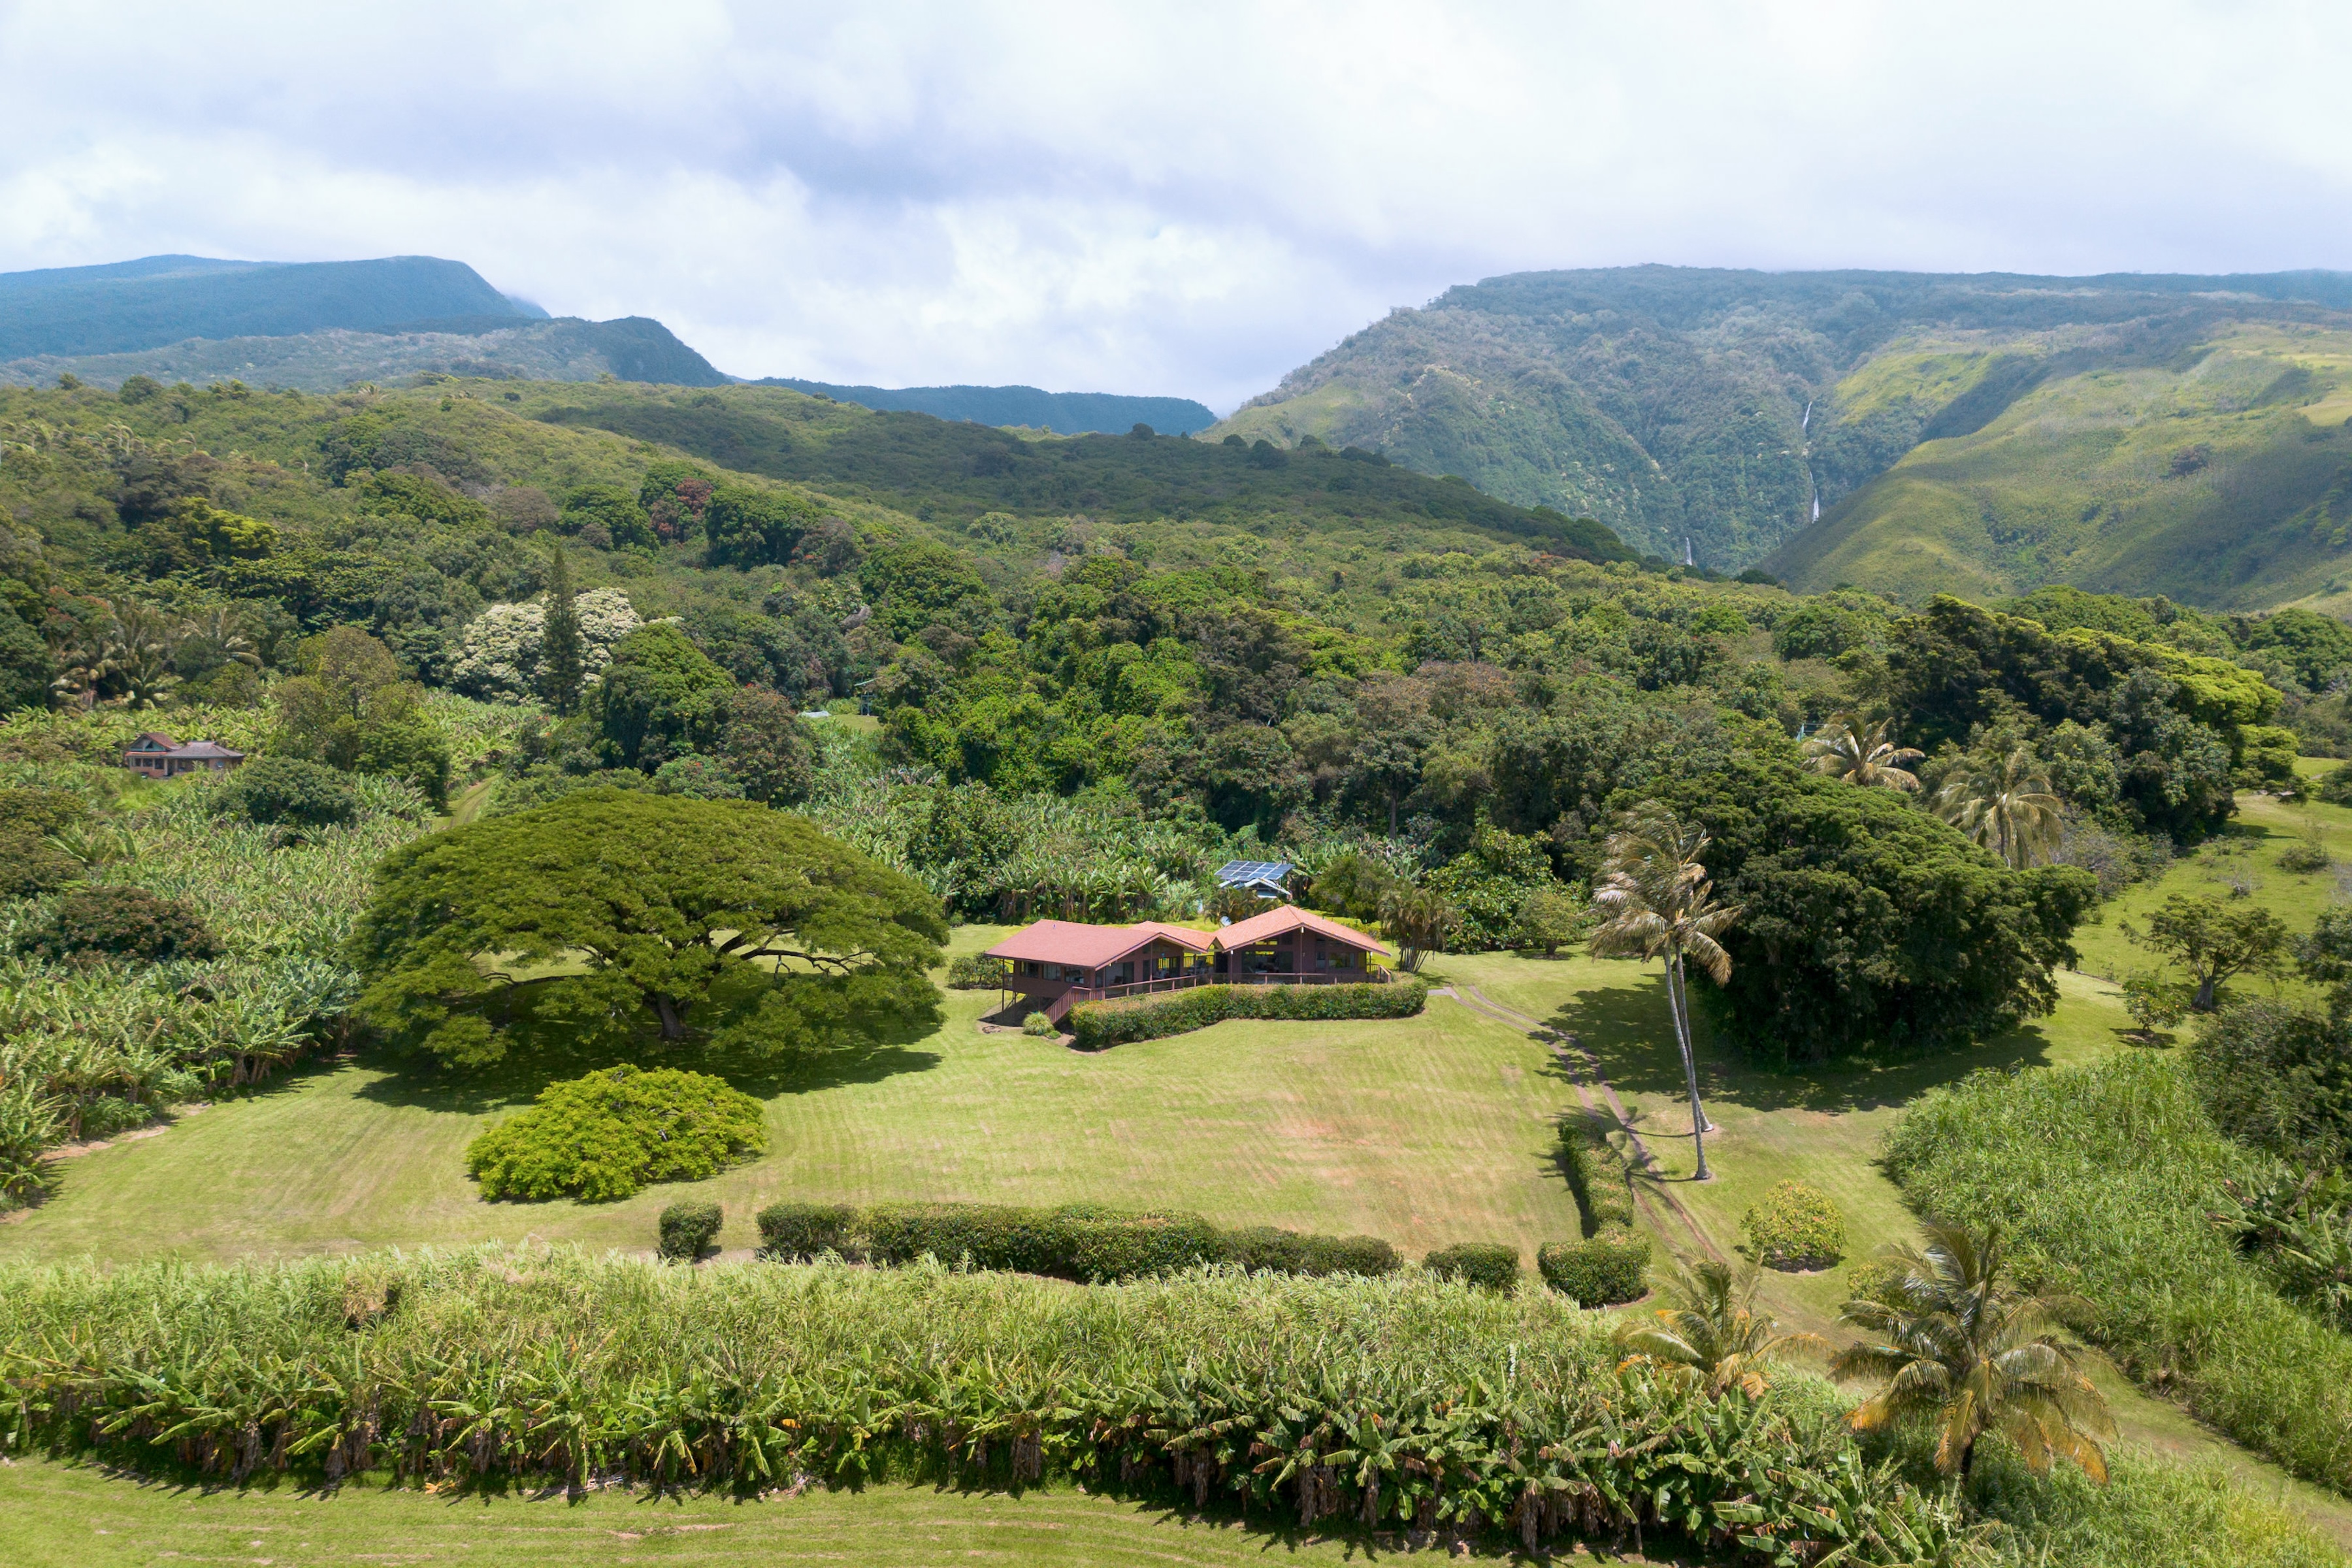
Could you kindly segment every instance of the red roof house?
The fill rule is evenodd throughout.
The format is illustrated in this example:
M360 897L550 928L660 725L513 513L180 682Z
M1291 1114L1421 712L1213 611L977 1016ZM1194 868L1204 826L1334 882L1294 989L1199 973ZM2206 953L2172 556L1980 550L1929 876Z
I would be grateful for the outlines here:
M1024 928L986 951L1009 965L1004 988L1042 1002L1047 1016L1058 1021L1075 1003L1212 983L1253 984L1323 984L1386 980L1386 973L1369 968L1368 955L1389 952L1378 941L1312 911L1285 906L1213 932L1156 922L1112 927L1045 919Z

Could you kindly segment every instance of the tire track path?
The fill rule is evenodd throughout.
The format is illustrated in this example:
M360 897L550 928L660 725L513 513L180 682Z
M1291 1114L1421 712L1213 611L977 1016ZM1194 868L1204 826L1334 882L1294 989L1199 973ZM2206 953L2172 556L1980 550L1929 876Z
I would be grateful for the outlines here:
M1632 1185L1636 1203L1643 1208L1654 1230L1664 1238L1672 1232L1658 1210L1670 1214L1703 1254L1718 1261L1730 1261L1692 1214L1666 1186L1664 1172L1610 1081L1601 1073L1597 1060L1576 1037L1487 996L1475 986L1460 984L1439 990L1473 1012L1516 1028L1548 1046L1567 1074L1587 1112L1599 1113L1593 1096L1597 1090L1633 1150L1635 1168L1650 1181Z

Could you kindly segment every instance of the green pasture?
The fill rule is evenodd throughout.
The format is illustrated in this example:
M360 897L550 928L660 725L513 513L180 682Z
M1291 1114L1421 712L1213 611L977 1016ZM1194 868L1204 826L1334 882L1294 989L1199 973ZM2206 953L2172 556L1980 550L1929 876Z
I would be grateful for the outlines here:
M1378 1553L1381 1539L1267 1531L1265 1521L1207 1521L1065 1487L1007 1495L896 1485L749 1500L607 1491L580 1498L446 1496L353 1486L327 1496L293 1487L208 1489L127 1478L90 1467L23 1460L0 1463L0 1559L15 1568L130 1568L154 1563L274 1563L285 1568L358 1563L542 1564L859 1564L863 1568L909 1568L941 1563L1203 1568L1276 1562L1312 1564L1360 1562ZM1591 1561L1581 1550L1554 1554L1552 1562ZM1611 1553L1608 1562L1634 1564L1649 1560Z

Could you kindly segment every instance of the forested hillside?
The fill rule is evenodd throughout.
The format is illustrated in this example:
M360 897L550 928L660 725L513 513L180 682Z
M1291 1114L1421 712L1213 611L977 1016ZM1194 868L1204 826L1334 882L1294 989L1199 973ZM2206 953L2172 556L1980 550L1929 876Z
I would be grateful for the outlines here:
M2339 478L2322 433L2352 410L2334 405L2351 298L2342 276L2030 278L1850 272L1769 274L1644 268L1516 275L1450 290L1424 310L1396 312L1297 371L1212 433L1359 443L1424 471L1459 473L1492 494L1599 518L1643 551L1731 571L1785 549L1772 564L1806 588L1844 582L1897 592L2023 592L2048 581L2252 608L2323 589L2336 569L2331 493Z
M1192 399L1084 393L1049 393L1034 387L961 385L888 388L822 383L786 377L761 379L756 384L773 385L883 411L908 411L992 426L1029 427L1066 435L1125 432L1139 422L1161 434L1188 434L1215 423L1213 411Z

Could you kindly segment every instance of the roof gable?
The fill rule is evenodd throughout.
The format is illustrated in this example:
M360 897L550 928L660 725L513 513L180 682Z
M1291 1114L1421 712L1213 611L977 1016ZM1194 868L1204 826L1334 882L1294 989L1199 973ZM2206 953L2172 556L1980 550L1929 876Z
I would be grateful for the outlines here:
M1287 904L1226 927L1213 934L1218 948L1230 951L1296 931L1307 931L1363 952L1387 954L1389 950L1375 939L1314 912Z
M1093 969L1116 961L1157 940L1166 940L1200 954L1212 951L1210 934L1154 921L1130 926L1099 925L1045 919L1020 930L986 951L986 955L1013 961L1051 962Z

